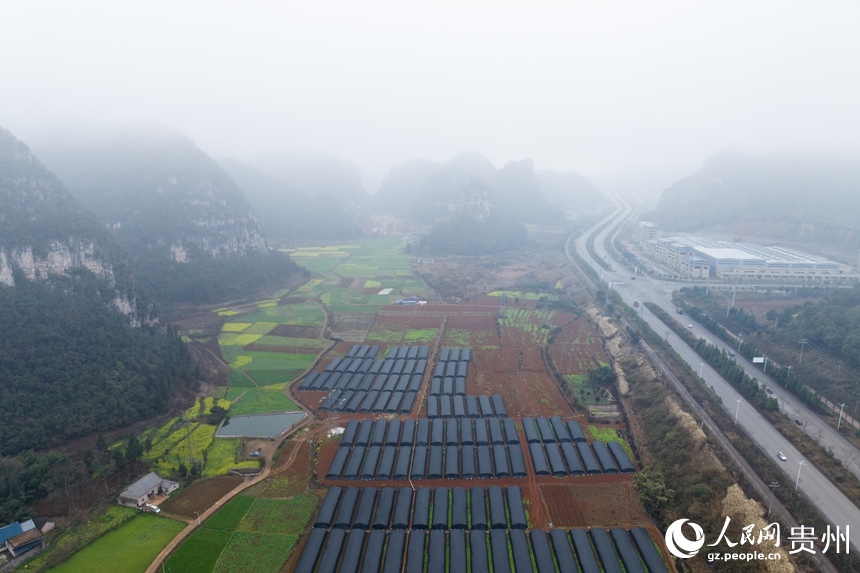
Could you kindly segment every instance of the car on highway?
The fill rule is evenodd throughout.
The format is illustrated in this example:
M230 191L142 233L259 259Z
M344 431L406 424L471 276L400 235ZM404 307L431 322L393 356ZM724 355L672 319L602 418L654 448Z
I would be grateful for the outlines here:
M777 457L782 461L787 461L788 458L787 457L782 451L778 451L780 452L777 452Z
M766 385L765 390L768 394L773 394L773 390L769 387L768 388Z
M803 424L803 423L799 418L795 418L794 421L798 426L802 426Z
M690 329L694 328L693 327L693 325L691 324L689 324L686 326Z

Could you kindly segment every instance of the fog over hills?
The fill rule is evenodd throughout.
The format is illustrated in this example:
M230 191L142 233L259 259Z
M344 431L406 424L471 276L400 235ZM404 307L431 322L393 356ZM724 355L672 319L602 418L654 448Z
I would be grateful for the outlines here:
M131 256L138 277L147 283L158 299L168 301L191 300L199 302L242 293L259 287L263 281L295 271L295 266L287 258L269 252L254 211L230 175L185 136L174 130L155 124L125 123L121 124L83 124L60 127L39 137L34 146L75 196L108 226Z
M706 160L698 173L680 180L664 191L655 209L642 215L641 219L653 221L673 230L720 233L751 240L789 241L844 251L853 259L860 242L860 163L846 159L826 158L809 154L754 154L733 150L726 150L715 154Z
M445 218L445 212L454 209L445 205L456 201L461 194L480 187L495 209L509 217L524 222L557 222L561 216L558 207L578 206L588 208L609 203L607 197L599 192L581 175L575 173L535 172L533 160L511 161L497 170L487 157L479 153L464 150L445 163L416 158L391 169L374 198L374 209L429 222ZM551 194L552 200L548 200L547 191Z
M367 204L369 197L363 185L360 169L354 164L338 156L306 150L290 149L274 151L244 160L247 164L252 165L264 172L281 180L305 195L312 197L323 195L333 195L343 206L359 211Z
M283 240L323 239L339 239L353 237L360 233L353 223L354 213L343 207L341 199L333 194L323 190L312 196L302 192L289 183L249 165L233 159L223 159L218 162L237 183L245 196L258 214L261 231L268 237Z

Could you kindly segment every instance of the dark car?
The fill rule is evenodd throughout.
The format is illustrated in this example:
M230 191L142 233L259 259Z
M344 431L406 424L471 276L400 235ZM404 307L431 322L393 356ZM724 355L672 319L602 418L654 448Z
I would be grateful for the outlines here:
M801 420L797 418L795 418L794 421L798 426L802 426L803 424Z

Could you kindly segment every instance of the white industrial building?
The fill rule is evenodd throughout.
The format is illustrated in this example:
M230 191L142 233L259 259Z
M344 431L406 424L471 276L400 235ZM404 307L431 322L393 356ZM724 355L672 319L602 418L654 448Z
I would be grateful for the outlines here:
M768 281L841 282L858 279L858 274L848 266L817 256L778 246L763 246L749 243L716 241L700 237L688 237L672 236L638 242L647 256L678 272L680 276L695 278L713 277L727 279L738 277L752 281Z

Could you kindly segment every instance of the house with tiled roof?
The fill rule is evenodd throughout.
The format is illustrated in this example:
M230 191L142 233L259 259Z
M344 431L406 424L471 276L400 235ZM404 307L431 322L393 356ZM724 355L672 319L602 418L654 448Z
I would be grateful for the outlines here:
M169 493L178 489L179 483L164 479L159 476L155 473L150 473L132 484L120 494L118 502L123 505L138 507L147 503L149 499L158 495Z

